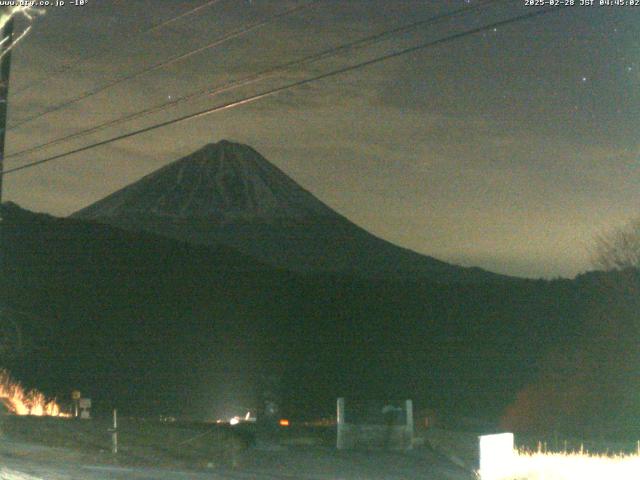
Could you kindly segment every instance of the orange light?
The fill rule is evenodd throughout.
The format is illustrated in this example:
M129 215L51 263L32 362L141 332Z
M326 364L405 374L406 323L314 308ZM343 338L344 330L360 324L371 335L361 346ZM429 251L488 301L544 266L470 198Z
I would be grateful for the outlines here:
M279 424L281 426L286 427L290 426L290 421L287 419L280 419Z

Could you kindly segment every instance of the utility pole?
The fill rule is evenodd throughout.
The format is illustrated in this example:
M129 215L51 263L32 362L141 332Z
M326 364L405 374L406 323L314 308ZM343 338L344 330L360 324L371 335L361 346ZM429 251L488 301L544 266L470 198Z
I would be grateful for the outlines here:
M7 311L7 286L5 262L2 209L2 191L4 171L4 160L8 105L9 79L10 74L11 48L13 40L14 21L12 16L3 27L0 33L0 54L1 58L0 63L0 323L1 331L7 331L6 326L8 312ZM0 13L6 13L10 7L4 7Z
M0 65L0 205L2 201L2 193L4 166L6 131L7 122L8 102L9 84L11 60L11 53L10 49L13 41L14 19L10 18L4 26L0 35L0 39L2 43L0 46L0 55L2 58Z

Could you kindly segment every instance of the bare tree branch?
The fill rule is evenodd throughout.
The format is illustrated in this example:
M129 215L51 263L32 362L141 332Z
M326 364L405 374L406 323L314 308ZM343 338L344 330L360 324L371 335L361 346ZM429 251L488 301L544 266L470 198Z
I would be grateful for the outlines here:
M640 217L628 224L597 236L595 240L595 245L592 253L594 266L606 270L621 270L640 269Z

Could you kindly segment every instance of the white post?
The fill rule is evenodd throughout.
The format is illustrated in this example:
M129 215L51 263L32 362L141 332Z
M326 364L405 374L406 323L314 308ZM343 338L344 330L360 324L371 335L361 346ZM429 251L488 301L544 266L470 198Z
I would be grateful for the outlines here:
M337 441L336 445L337 449L344 449L345 447L345 398L341 397L337 399Z
M406 439L407 443L406 448L411 450L413 447L414 421L413 416L413 405L412 400L408 399L405 402L405 410L406 422L405 426L406 432Z
M118 452L118 444L117 423L117 409L113 409L113 420L112 441L112 452L115 454L119 453Z

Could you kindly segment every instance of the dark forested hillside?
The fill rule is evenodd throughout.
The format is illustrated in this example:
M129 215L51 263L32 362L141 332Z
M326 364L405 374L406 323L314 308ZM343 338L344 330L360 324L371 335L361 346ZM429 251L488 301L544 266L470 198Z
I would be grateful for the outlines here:
M63 396L76 387L91 396L99 409L117 405L129 413L180 414L212 418L241 405L255 405L255 385L262 374L274 372L282 376L285 408L298 416L317 416L332 412L336 396L413 398L418 407L496 418L507 412L509 423L531 429L541 408L535 405L550 380L565 385L576 370L575 359L584 354L591 362L604 352L594 351L594 338L602 333L603 318L609 318L609 332L629 331L633 314L619 306L634 297L613 288L597 274L553 282L516 280L488 284L444 285L414 281L374 281L335 275L302 275L274 269L226 247L196 246L146 234L136 234L101 225L28 213L14 205L5 205L2 237L3 285L11 309L19 319L24 339L19 355L5 359L18 378L51 394ZM620 363L614 357L593 380L616 371ZM584 419L575 411L574 425ZM567 406L558 401L557 412Z

